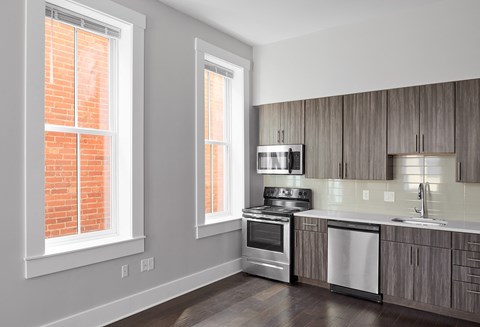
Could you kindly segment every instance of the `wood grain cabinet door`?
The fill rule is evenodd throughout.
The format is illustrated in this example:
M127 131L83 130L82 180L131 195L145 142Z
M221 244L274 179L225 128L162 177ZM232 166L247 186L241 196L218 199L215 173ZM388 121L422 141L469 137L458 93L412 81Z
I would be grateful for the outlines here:
M342 150L343 120L343 96L307 100L305 111L305 126L306 178L333 179L341 179L343 166Z
M296 247L300 250L295 251L296 255L295 260L296 261L295 265L296 269L295 269L297 276L312 279L318 280L320 278L319 245L319 233L315 232L305 231L301 231L295 230L296 243Z
M413 281L414 273L413 250L413 245L395 242L381 241L381 290L383 294L402 298L406 299L413 300Z
M307 231L295 230L295 245L294 272L297 276L314 280L325 281L327 280L327 233L322 233Z
M344 96L344 136L343 157L344 163L343 176L345 179L368 180L384 180L392 178L390 161L387 155L387 91L377 91Z
M388 90L388 154L409 154L419 152L419 128L420 124L419 105L419 87L410 87Z
M451 307L451 282L452 284L451 273L452 264L451 257L451 250L432 247L418 246L414 246L415 256L414 291L414 300L420 302L438 306Z
M285 144L304 144L304 120L305 116L304 109L304 101L295 101L291 102L287 102L279 104L281 108L280 113L280 143Z
M425 153L455 153L455 83L445 83L420 86L420 152Z
M456 112L455 143L457 167L457 181L462 182L480 182L480 88L480 79L456 82Z
M281 108L280 104L267 104L259 107L259 145L267 145L280 144L281 138L280 126Z

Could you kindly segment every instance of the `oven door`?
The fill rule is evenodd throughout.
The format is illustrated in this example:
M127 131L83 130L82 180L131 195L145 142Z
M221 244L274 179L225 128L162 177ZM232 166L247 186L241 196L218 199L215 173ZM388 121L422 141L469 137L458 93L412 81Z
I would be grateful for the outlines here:
M304 175L304 145L300 144L298 145L283 145L261 146L257 146L257 173L262 174L279 174Z
M290 263L290 220L287 218L275 218L276 220L257 218L248 218L244 217L242 223L243 244L242 249L242 255L250 258L263 259L270 261L288 264Z

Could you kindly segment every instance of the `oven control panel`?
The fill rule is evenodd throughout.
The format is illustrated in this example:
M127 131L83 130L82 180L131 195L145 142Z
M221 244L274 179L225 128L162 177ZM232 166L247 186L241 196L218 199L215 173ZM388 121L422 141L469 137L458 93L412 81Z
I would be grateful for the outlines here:
M299 199L304 199L306 200L311 198L311 190L309 189L291 188L269 187L265 187L264 192L264 198L276 198Z

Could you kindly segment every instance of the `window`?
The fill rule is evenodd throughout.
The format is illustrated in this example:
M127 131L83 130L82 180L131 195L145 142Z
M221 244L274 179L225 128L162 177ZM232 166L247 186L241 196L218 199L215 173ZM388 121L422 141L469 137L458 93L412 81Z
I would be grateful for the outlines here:
M197 168L196 172L197 190L197 238L205 237L224 232L232 231L240 228L241 209L247 205L246 200L248 196L248 176L245 172L245 167L248 167L248 147L245 139L248 134L244 132L248 127L249 103L248 88L250 61L196 38L196 146L196 160Z
M230 152L231 145L230 140L230 129L231 101L232 85L231 80L234 76L233 71L227 69L210 62L206 61L205 66L205 104L204 109L205 115L204 119L205 123L205 214L209 217L228 215L230 206L229 204L228 191L229 180Z
M33 277L142 252L144 248L143 211L143 42L146 17L108 0L90 1L51 0L46 2L27 1L26 106L26 163L25 167L26 263L26 278Z
M110 232L115 231L117 214L112 210L117 202L115 190L115 163L117 159L117 152L115 148L117 135L116 124L117 108L114 101L116 92L115 85L117 49L116 43L121 31L106 26L100 22L89 21L62 8L47 4L45 25L45 238L69 238L70 240L87 233L106 231ZM91 25L95 29L87 29Z

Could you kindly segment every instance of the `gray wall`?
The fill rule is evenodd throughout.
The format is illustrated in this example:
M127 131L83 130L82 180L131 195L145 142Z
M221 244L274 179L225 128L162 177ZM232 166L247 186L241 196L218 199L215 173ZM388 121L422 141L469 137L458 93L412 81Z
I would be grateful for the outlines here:
M194 38L199 37L248 59L252 58L252 48L210 27L161 4L155 0L117 0L121 4L147 15L146 45L145 126L145 208L146 253L28 280L24 279L24 262L23 169L23 81L24 33L24 1L14 0L3 0L3 9L7 14L0 20L4 49L1 53L0 96L1 117L0 122L0 229L2 236L0 240L1 275L0 286L0 326L34 326L44 324L106 303L240 257L240 232L234 232L199 240L195 240L194 173ZM140 259L152 256L157 260L155 270L147 273L139 273ZM251 182L253 203L259 195L263 180L253 177ZM130 278L120 279L120 267L124 264L130 264ZM258 124L253 116L250 127L254 130ZM252 136L253 144L257 140L256 131Z
M334 28L272 44L254 47L255 70L254 75L254 105L346 94L408 86L474 78L480 77L480 20L477 15L480 11L480 0L444 0L405 11L400 11L394 14Z

